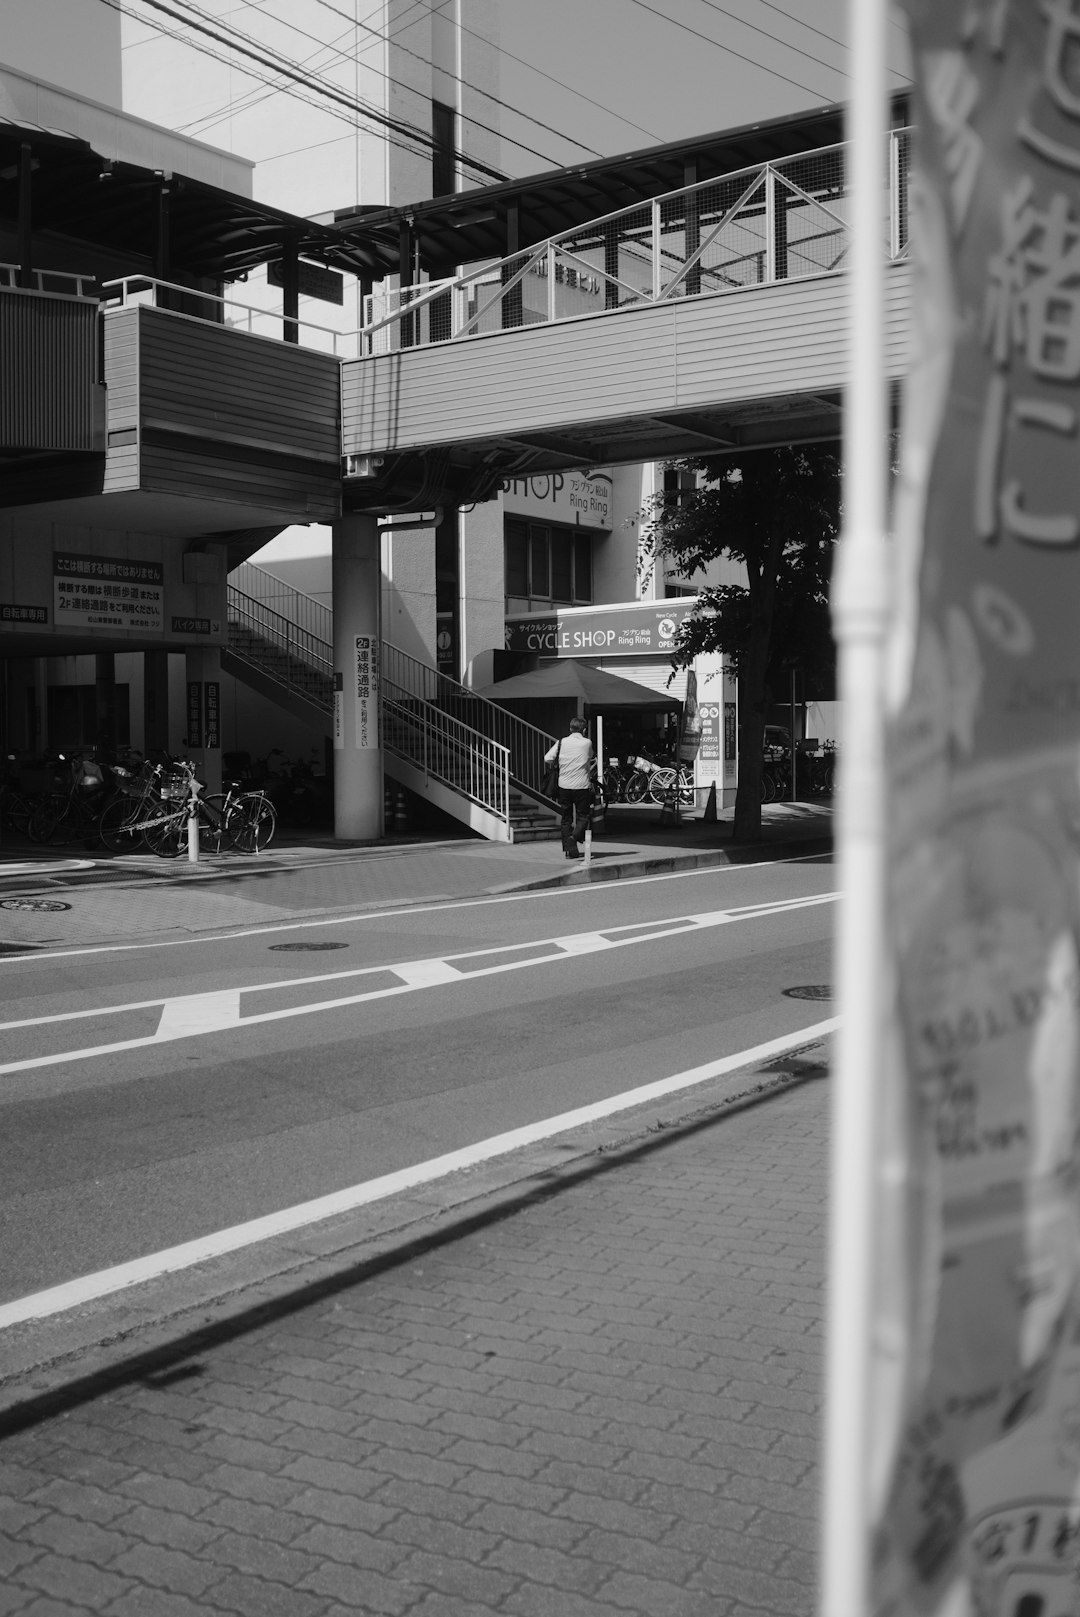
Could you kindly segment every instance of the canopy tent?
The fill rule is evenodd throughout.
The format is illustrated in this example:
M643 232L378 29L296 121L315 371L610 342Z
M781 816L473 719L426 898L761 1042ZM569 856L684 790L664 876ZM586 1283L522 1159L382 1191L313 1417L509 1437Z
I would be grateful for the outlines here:
M494 702L532 700L576 700L579 717L622 709L643 712L678 712L682 704L674 695L662 693L590 665L570 658L551 663L525 674L518 675L484 688L476 693Z

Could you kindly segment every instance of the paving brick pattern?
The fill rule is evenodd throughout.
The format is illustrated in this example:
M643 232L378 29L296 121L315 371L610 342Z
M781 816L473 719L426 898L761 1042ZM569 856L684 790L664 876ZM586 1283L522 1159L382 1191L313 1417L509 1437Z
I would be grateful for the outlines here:
M815 1081L711 1126L677 1131L531 1204L293 1312L279 1312L161 1374L123 1381L0 1442L0 1616L211 1617L331 1617L345 1613L443 1617L754 1617L809 1617L815 1608L825 1155L827 1086Z

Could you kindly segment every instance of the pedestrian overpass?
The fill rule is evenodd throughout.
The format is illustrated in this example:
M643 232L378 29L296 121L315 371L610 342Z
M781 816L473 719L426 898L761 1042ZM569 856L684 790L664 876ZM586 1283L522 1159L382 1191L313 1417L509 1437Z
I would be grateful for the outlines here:
M843 145L751 166L573 226L529 249L450 278L369 296L356 356L342 362L342 446L347 507L383 511L398 498L430 505L443 497L483 499L507 476L838 437L847 363L847 267L850 239ZM882 253L888 261L885 346L888 375L897 382L905 370L910 290L907 233L907 129L892 133L881 211Z

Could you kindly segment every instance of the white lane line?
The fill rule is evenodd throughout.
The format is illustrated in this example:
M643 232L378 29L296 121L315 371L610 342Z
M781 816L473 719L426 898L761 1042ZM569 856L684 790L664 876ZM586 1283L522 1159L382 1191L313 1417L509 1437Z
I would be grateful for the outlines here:
M486 976L549 965L582 954L631 947L693 932L760 918L758 914L723 910L679 918L677 922L658 922L652 931L641 933L639 926L623 928L634 935L619 937L594 932L463 952L433 960L380 965L247 986L237 990L237 996L271 993L288 988L393 974L406 979L395 985L239 1017L229 990L109 1007L116 1015L162 1003L164 1011L155 1034L79 1049L62 1051L0 1064L0 1075L25 1071L134 1050L156 1044L346 1008L370 1001L403 995L433 987L471 982ZM452 966L455 959L473 960L484 954L504 957L517 951L548 946L558 952L521 959L496 959L491 965L462 972ZM834 902L836 893L769 907L768 916ZM97 1008L33 1021L0 1025L0 1030L103 1015Z
M0 1305L0 1329L53 1315L149 1281L393 1196L650 1101L656 1100L750 1065L766 1061L831 1035L839 1025L839 1018L831 1018L751 1048L675 1074L612 1097L516 1129L416 1165L73 1281Z
M221 1029L239 1024L241 989L231 989L199 995L178 997L164 1003L155 1038L165 1041Z
M200 946L286 932L382 921L472 908L534 901L589 897L596 891L592 884L579 886L529 890L470 899L451 899L397 908L393 904L339 916L311 916L298 920L217 932L210 929L193 937L115 944L102 944L45 952L35 947L33 953L21 956L0 956L0 969L40 961L120 952ZM831 856L826 854L767 860L750 864L709 866L642 877L630 877L603 883L605 893L642 885L738 873L796 863L826 862Z

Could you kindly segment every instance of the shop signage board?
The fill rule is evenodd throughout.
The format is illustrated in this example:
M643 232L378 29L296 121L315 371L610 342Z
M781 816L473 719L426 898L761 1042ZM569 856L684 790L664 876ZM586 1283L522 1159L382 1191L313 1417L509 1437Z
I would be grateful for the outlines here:
M118 629L161 633L163 629L164 569L160 562L114 557L56 552L53 558L55 622L58 628L82 627L109 631Z
M612 528L613 479L610 467L589 470L570 470L508 480L501 485L504 512L555 523L608 530Z
M697 605L694 596L659 602L626 603L616 607L559 609L552 615L512 618L506 620L506 650L517 652L529 652L548 657L619 656L636 657L672 654L680 627Z
M1063 1617L1080 1609L1080 880L1080 639L1075 628L1080 535L1080 107L1075 75L1080 21L1071 0L1026 4L902 0L911 22L919 97L911 238L915 249L912 360L906 388L886 734L891 1008L881 1047L883 1142L878 1174L873 1487L875 1516L872 1612L884 1617L938 1617L963 1611L986 1617Z
M296 266L299 295L342 306L344 299L344 277L341 273L299 258ZM267 276L269 284L282 289L285 285L285 266L282 260L271 260L267 266Z

